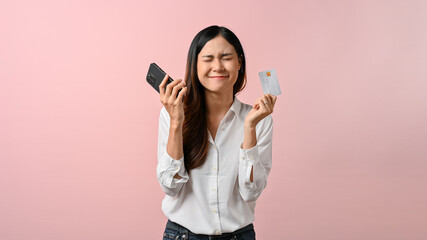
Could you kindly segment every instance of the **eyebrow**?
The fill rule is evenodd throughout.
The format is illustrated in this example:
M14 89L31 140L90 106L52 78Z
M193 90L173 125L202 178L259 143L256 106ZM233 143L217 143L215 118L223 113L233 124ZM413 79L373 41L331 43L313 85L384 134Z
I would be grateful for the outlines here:
M233 53L223 53L225 54L221 54L221 58L222 57L233 55ZM201 57L205 57L212 58L215 56L211 55L204 55Z

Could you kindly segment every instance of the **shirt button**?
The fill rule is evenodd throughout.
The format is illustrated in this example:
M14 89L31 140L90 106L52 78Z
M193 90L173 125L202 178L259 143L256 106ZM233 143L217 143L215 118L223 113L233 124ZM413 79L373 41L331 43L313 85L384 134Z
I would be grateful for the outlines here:
M226 128L223 126L221 126L221 130L224 130Z
M217 213L217 210L215 209L212 210L213 213Z
M216 191L217 189L216 188L212 188L212 191Z
M215 167L213 167L212 170L216 171L218 169Z
M176 165L175 170L178 170L180 168L177 166Z
M219 232L221 231L217 230L214 232L218 235L221 233Z

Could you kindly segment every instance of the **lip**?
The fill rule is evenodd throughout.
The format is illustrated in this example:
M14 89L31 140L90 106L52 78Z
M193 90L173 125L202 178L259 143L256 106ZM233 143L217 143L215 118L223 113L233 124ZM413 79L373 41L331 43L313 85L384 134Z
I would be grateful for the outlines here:
M209 76L209 78L220 79L226 78L229 76Z

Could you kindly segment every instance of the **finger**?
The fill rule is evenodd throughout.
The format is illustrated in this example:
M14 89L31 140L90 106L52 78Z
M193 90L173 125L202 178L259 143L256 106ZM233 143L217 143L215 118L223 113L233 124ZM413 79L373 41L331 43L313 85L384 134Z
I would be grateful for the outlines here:
M259 99L258 97L257 101L261 100L265 102L263 103L267 103L268 105L268 99L267 101L269 94L264 94L266 95L262 95Z
M267 107L268 103L266 105L266 100L264 98L260 98L258 101L259 109L262 111L267 111Z
M177 96L178 91L182 89L186 85L185 82L182 82L178 84L173 87L173 90L171 96L172 97L176 98Z
M165 86L167 82L167 80L169 77L169 76L167 73L164 78L160 84L159 87L159 91L161 95L164 95L165 91Z
M273 113L275 103L273 99L272 95L269 95L266 97L269 103L269 112L270 114Z
M177 100L179 104L181 102L184 100L182 100L185 95L186 95L187 91L187 89L188 89L185 85L178 94Z
M273 105L276 104L277 96L271 95L271 97L273 100Z
M255 101L254 107L254 109L256 105L258 107L255 109L259 110L262 106L262 109L265 109L265 103L264 96L263 96L259 98Z
M274 104L275 102L275 101L277 98L278 97L272 94L266 94L266 96L268 96L273 102Z
M271 95L271 97L273 101L273 105L275 105L277 98L277 96L273 95Z
M275 105L277 98L278 97L270 94L268 95L268 99L269 99L271 104L270 107L271 113L273 113Z
M177 79L170 83L166 86L166 90L165 95L168 97L170 97L170 95L173 89L173 87L180 83L182 81L181 79Z
M272 106L272 102L268 96L269 95L264 95L262 98L262 102L263 102L265 107L268 112L271 112Z
M272 100L270 96L271 95L264 95L264 99L267 104L271 105L272 104Z
M270 99L271 103L272 110L274 108L277 98L277 96L270 94L268 94L268 98Z

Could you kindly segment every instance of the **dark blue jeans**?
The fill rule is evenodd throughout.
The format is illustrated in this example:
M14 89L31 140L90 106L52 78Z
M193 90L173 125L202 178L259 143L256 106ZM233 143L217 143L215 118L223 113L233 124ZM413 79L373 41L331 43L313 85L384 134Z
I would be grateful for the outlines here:
M235 231L231 233L225 233L221 235L207 235L195 234L180 225L169 220L166 225L166 228L163 235L163 240L255 240L255 233L254 229L253 224L251 224L245 227Z

